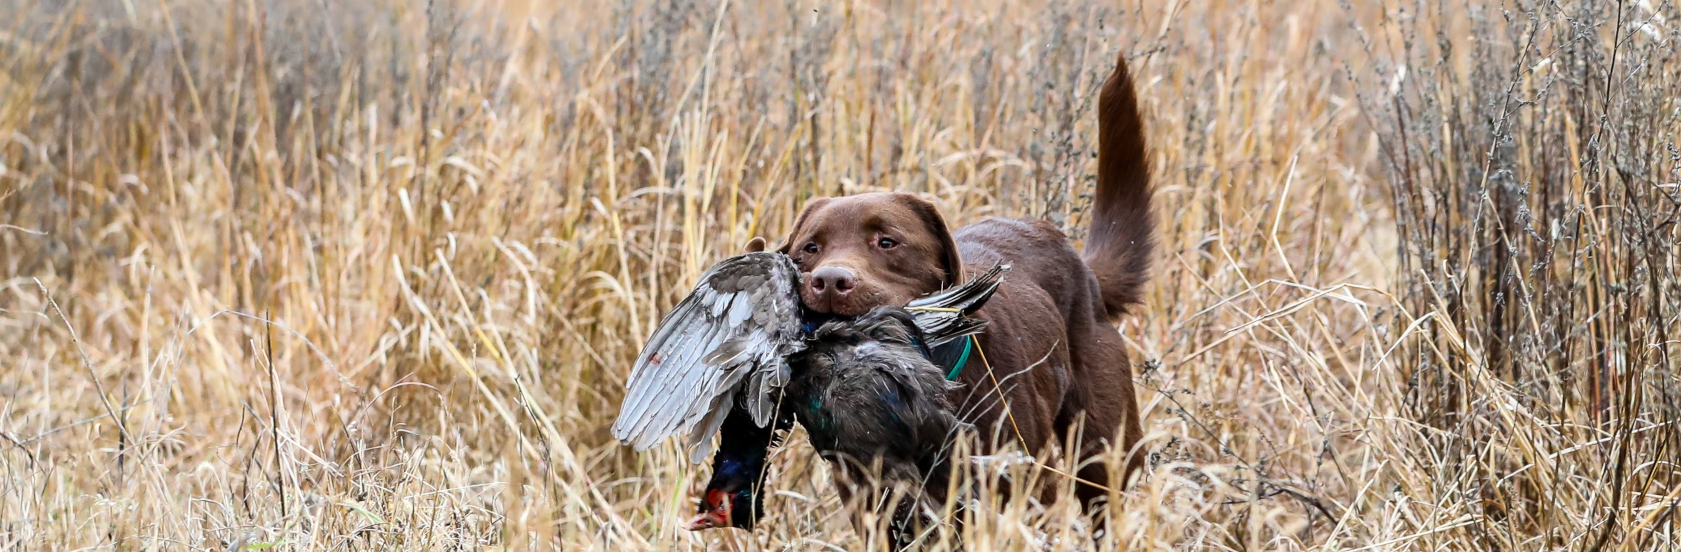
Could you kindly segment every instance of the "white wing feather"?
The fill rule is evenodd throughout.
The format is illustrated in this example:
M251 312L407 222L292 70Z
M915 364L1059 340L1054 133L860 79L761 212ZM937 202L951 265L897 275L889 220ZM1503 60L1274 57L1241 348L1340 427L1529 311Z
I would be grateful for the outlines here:
M798 269L787 256L777 253L751 253L723 260L702 276L694 291L668 313L646 343L633 367L620 413L611 430L616 438L642 451L673 435L686 434L690 461L702 463L712 450L712 438L739 397L760 426L768 425L774 412L775 393L787 382L787 367L783 358L805 348L799 326Z

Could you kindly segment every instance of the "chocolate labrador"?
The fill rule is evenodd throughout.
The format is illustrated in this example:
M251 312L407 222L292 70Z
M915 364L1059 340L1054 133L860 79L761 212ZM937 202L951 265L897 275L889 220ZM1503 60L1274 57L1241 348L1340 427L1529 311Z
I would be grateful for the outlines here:
M1141 300L1153 244L1152 186L1146 139L1133 82L1123 56L1103 86L1098 103L1099 129L1098 173L1090 228L1082 251L1077 251L1067 236L1047 221L994 218L950 231L935 205L908 193L874 193L810 200L779 249L801 266L803 303L817 316L858 317L878 306L898 305L963 281L966 270L983 270L1001 262L1012 266L1002 285L978 315L990 320L973 360L966 352L955 367L957 412L983 433L982 452L1015 442L1036 455L1083 423L1074 442L1062 443L1064 450L1079 454L1076 491L1089 510L1141 465L1141 428L1128 354L1113 323ZM708 490L739 493L744 506L757 502L752 482L717 472ZM759 512L739 512L718 524L699 524L695 528L723 525L751 527ZM1111 448L1118 448L1125 464L1115 471L1105 461ZM760 435L725 435L724 440L760 439ZM763 250L764 241L756 238L748 250Z

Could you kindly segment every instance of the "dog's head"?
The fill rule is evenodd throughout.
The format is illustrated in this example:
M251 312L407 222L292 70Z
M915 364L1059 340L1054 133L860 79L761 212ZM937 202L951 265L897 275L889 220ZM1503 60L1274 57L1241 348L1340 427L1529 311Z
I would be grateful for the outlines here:
M878 306L901 306L915 298L956 284L962 279L962 265L957 246L935 206L913 195L904 193L870 193L858 195L814 200L807 204L780 250L800 264L802 275L801 301L812 311L847 316L859 316Z

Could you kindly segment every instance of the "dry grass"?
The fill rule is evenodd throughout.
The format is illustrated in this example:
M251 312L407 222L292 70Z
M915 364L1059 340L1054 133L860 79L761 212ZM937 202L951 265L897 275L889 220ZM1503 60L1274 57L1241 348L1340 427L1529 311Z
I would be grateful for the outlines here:
M1095 89L1118 51L1132 59L1152 125L1163 239L1145 313L1120 328L1135 352L1151 460L1145 478L1116 499L1114 533L1092 543L1067 505L993 504L965 536L972 550L1056 549L1676 550L1681 489L1681 295L1678 10L1667 2L1465 5L1398 2L963 2L568 2L563 6L300 0L143 2L0 0L0 245L0 549L701 549L864 549L803 443L773 458L770 520L755 533L678 531L703 473L670 448L637 456L606 435L639 340L704 267L757 235L778 236L806 197L887 188L929 193L956 225L994 215L1043 215L1078 233L1091 180Z

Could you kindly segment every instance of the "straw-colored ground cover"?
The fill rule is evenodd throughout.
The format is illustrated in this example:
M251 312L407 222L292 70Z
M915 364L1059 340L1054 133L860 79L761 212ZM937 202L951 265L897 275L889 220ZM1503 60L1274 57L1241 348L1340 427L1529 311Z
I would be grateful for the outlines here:
M1670 550L1679 547L1681 315L1678 9L1668 2L1211 2L855 1L437 2L0 0L0 338L0 550L864 549L808 447L797 443L774 456L767 521L754 533L680 531L705 470L685 463L673 447L638 456L607 435L631 360L650 329L704 268L755 236L778 237L807 197L887 188L928 194L955 225L996 215L1048 217L1079 237L1092 180L1096 87L1121 52L1131 60L1151 126L1161 244L1143 313L1119 327L1133 350L1150 451L1147 473L1114 501L1112 532L1094 543L1069 505L993 504L964 531L968 549Z

